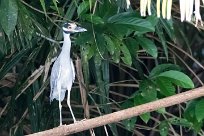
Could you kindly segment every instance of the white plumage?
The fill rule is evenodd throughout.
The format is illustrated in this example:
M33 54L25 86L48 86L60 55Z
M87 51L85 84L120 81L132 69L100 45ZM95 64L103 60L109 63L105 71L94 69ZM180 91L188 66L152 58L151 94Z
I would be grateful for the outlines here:
M82 32L86 31L86 29L79 27L74 23L65 23L63 27L63 32L64 40L61 53L60 54L54 63L51 73L50 85L51 89L50 94L50 102L51 102L55 99L59 101L60 119L60 125L62 125L62 117L61 110L62 106L61 103L64 99L66 91L67 90L68 91L67 96L67 104L69 108L74 121L75 123L76 121L70 103L70 93L72 85L75 79L75 72L73 63L71 58L70 57L71 42L70 38L70 34L76 32Z

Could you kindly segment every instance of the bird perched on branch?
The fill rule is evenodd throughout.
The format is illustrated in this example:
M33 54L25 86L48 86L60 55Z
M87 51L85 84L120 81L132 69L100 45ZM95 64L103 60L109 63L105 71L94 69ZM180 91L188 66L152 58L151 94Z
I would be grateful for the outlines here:
M63 44L62 49L60 54L54 63L53 67L52 67L50 83L51 90L50 95L50 102L52 102L54 98L55 99L59 101L60 121L60 125L62 125L62 115L61 111L62 107L61 103L64 99L66 91L67 90L68 91L67 96L67 104L69 108L74 121L75 123L76 121L70 103L70 93L72 85L75 79L75 72L73 63L71 57L70 59L70 55L71 43L70 34L77 32L82 32L86 31L86 29L79 27L74 23L65 23L62 28L63 30L64 41Z

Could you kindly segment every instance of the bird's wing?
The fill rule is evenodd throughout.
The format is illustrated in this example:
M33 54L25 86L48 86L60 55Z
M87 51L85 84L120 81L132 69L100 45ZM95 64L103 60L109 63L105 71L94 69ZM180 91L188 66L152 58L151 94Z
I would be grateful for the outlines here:
M73 77L73 83L75 79L75 70L74 65L72 59L71 60L71 65Z
M54 98L58 99L58 93L57 86L57 82L60 77L61 73L61 66L59 62L60 62L58 58L54 63L54 64L51 71L50 84L50 90L51 88L50 95L50 100L51 102Z

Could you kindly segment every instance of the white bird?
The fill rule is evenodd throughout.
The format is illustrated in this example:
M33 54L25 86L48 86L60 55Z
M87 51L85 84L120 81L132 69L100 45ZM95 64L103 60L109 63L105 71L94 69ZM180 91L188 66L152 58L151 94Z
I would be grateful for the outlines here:
M63 32L64 40L61 53L60 54L54 63L51 73L50 86L51 89L50 94L50 102L52 102L54 98L55 99L59 101L60 121L60 125L62 125L62 115L61 111L62 107L61 103L64 99L66 91L67 90L68 91L67 96L67 104L69 108L74 121L75 123L76 121L70 103L70 93L72 85L75 79L75 72L73 63L71 58L70 57L70 53L71 43L70 34L77 32L82 32L87 31L86 29L79 27L74 23L65 23L63 27L62 26Z

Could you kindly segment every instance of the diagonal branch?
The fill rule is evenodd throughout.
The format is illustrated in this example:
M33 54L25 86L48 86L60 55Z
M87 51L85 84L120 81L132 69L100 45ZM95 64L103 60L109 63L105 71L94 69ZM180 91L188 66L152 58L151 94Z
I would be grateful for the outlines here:
M102 116L90 119L84 121L80 121L74 124L67 125L63 125L49 130L44 131L29 135L30 136L60 136L67 135L79 132L93 128L97 127L116 122L126 119L143 114L144 113L154 111L158 109L170 106L184 102L197 98L204 96L204 86L199 88L198 88L185 92L178 94L155 101L144 104L134 107L123 110L109 114Z

